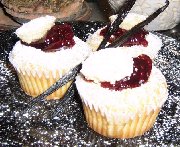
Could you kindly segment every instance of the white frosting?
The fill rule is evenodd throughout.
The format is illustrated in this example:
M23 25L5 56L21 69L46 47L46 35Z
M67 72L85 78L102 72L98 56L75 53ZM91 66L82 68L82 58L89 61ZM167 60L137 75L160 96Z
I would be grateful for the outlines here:
M131 47L122 48L120 49L125 49L128 54L132 54L132 56L137 56L141 54L145 54L152 58L153 60L157 55L158 51L160 50L162 46L162 42L160 38L156 35L153 34L149 32L150 33L146 35L145 38L147 41L149 46L145 47L142 45L135 46ZM147 17L145 16L133 13L129 13L120 26L120 28L122 28L128 30L138 23L145 19ZM100 29L99 29L94 33L89 35L86 42L90 45L93 51L95 51L99 46L103 39L103 36L100 36L100 33L103 28ZM110 16L111 22L115 20L116 15ZM108 42L107 45L109 44Z
M19 28L15 32L18 37L23 41L27 43L30 43L40 39L47 33L47 31L51 29L51 28L55 23L56 18L54 16L50 16L46 15L48 16L41 17L34 19L29 22L24 24Z
M133 27L147 18L147 16L142 15L134 13L128 13L128 14L120 25L119 27L123 29L129 30ZM114 22L117 17L117 15L113 15L109 17L109 18L112 24L113 21Z
M34 76L38 73L39 77L43 74L47 77L49 76L50 70L54 76L55 78L56 74L56 71L59 71L59 73L62 73L62 70L66 72L70 71L69 70L77 65L87 58L91 52L91 50L89 46L84 42L78 38L74 36L75 44L72 48L68 49L64 49L63 46L60 51L52 52L45 52L40 49L37 49L33 47L23 45L20 41L16 43L9 55L9 59L10 61L16 69L17 71L29 74L33 74Z
M148 45L149 46L145 47L142 45L135 45L131 47L123 47L121 48L120 46L120 49L125 49L128 54L132 54L132 56L137 56L141 54L145 54L152 58L153 60L157 55L159 50L161 49L162 45L162 41L158 36L153 34L149 32L150 33L145 36L146 41L147 39ZM89 44L93 51L95 51L99 46L103 39L103 36L100 36L100 33L101 29L97 30L94 34L90 34L86 42ZM106 46L109 44L108 42Z
M148 81L144 85L143 83L140 87L124 89L125 90L119 91L110 90L107 88L102 88L99 83L89 82L85 81L81 74L79 74L76 78L76 85L83 102L91 108L91 110L93 106L94 108L97 112L100 111L102 115L106 117L109 122L111 122L111 120L115 120L117 124L119 123L128 121L130 119L134 119L135 115L138 114L140 116L144 114L144 112L149 113L153 110L157 110L156 109L161 107L167 98L168 94L166 81L160 70L153 66L151 74Z
M99 52L95 52L89 56L89 58L83 62L83 64L81 72L86 78L90 80L94 80L94 82L105 81L107 81L113 84L115 83L115 81L119 80L127 76L129 76L132 74L133 70L133 60L132 56L128 56L126 53L121 50L117 48L106 48L108 49L97 51Z

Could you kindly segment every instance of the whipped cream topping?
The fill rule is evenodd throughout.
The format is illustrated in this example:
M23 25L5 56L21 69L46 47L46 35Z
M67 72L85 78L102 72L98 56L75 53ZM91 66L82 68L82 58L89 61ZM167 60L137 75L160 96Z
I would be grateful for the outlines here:
M51 29L51 28L55 23L56 18L54 16L50 16L46 15L48 16L41 17L34 19L29 22L24 24L19 28L16 30L15 34L24 42L28 43L28 44L32 42L34 42L44 37L44 36L47 32L47 31Z
M73 47L68 49L63 47L60 51L52 52L45 52L40 49L39 49L29 46L24 45L19 41L16 43L9 55L9 59L10 61L16 69L17 71L28 74L39 75L37 76L41 77L43 73L48 78L50 72L52 73L54 77L56 77L56 73L58 70L60 74L62 71L67 72L87 58L91 52L90 48L87 44L77 37L74 36L75 44Z
M92 53L87 60L84 61L83 64L81 72L85 77L86 79L91 80L92 80L97 83L102 82L109 82L112 84L116 83L114 82L124 78L131 75L133 71L133 60L132 56L129 56L124 52L118 48L107 48L107 49Z
M128 14L123 21L119 26L121 28L127 30L129 30L133 27L139 23L143 21L148 17L146 16L134 13L128 13ZM113 15L109 17L109 18L112 24L113 21L114 22L117 17L117 15Z

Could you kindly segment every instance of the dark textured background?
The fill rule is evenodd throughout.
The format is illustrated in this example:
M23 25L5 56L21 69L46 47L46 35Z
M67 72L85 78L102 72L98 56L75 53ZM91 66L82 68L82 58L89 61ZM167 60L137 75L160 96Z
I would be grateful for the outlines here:
M29 97L21 90L16 73L10 65L8 61L8 54L12 49L14 43L18 40L12 30L0 33L0 107L0 146L41 146L45 147L58 146L96 146L101 147L122 146L126 147L143 145L144 146L178 146L180 141L179 114L180 108L178 104L180 102L179 98L180 90L179 92L180 83L179 78L180 70L178 70L180 66L180 43L173 39L163 35L157 34L163 40L163 46L158 55L155 61L155 65L160 68L167 80L169 91L169 95L168 99L161 110L155 123L152 129L151 129L142 136L131 139L112 139L99 135L89 128L84 118L81 102L79 101L79 97L76 91L72 91L74 98L71 94L67 98L64 104L58 101L48 102L45 101L36 103L36 107L32 107L29 112L23 111L22 113L22 107L29 105L29 101L32 97ZM75 22L73 26L75 34L80 38L84 40L87 38L88 33L92 33L104 24L100 23L86 22ZM29 115L17 115L24 113Z

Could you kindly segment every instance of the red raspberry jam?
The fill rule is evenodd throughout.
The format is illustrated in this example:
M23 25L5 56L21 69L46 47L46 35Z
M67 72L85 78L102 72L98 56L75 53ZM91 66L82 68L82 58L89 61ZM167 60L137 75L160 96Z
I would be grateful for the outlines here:
M60 49L61 47L65 47L70 48L74 46L75 44L75 42L73 38L74 34L71 25L67 24L61 24L57 25L54 25L47 33L44 39L36 41L28 45L39 49L40 49L47 52L56 51Z
M115 82L115 84L111 84L110 82L101 82L101 86L104 88L108 88L112 90L120 91L124 89L131 88L139 87L140 85L145 83L147 82L151 72L152 68L152 61L149 56L143 54L135 58L133 58L134 63L133 66L133 73L128 78L128 76L120 80Z
M148 45L148 43L146 39L145 40L145 35L146 35L149 33L143 29L139 30L141 31L137 31L139 32L135 34L130 37L123 45L123 46L130 47L128 46L139 45L143 45L145 47L149 46ZM116 39L120 37L126 32L127 32L127 30L119 28L110 38L108 42L111 43L116 40ZM107 26L106 28L102 29L100 33L101 36L105 36L105 35L107 31Z

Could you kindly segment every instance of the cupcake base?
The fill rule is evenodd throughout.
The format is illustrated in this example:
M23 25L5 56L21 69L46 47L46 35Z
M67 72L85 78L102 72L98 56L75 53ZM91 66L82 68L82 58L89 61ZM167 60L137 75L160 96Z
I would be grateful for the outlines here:
M27 74L19 73L18 74L18 75L21 87L24 91L25 92L29 95L33 97L35 97L42 93L55 83L55 82L61 77L57 74L55 78L51 73L48 78L44 75L44 74L40 77L36 75L37 76L30 75L26 73ZM50 95L45 98L48 100L54 99L58 99L62 98L70 86L72 82L73 81L70 81L63 86L54 92Z
M133 120L129 120L128 122L120 124L116 124L113 119L111 122L108 122L106 118L106 117L102 115L100 111L96 112L94 108L92 106L92 109L84 103L83 102L83 106L86 119L89 125L93 130L102 135L107 137L114 138L123 138L121 139L127 138L131 138L142 135L152 127L155 122L156 118L157 117L160 110L158 107L155 111L151 111L148 115L145 111L144 114L145 115L139 116L137 113Z

